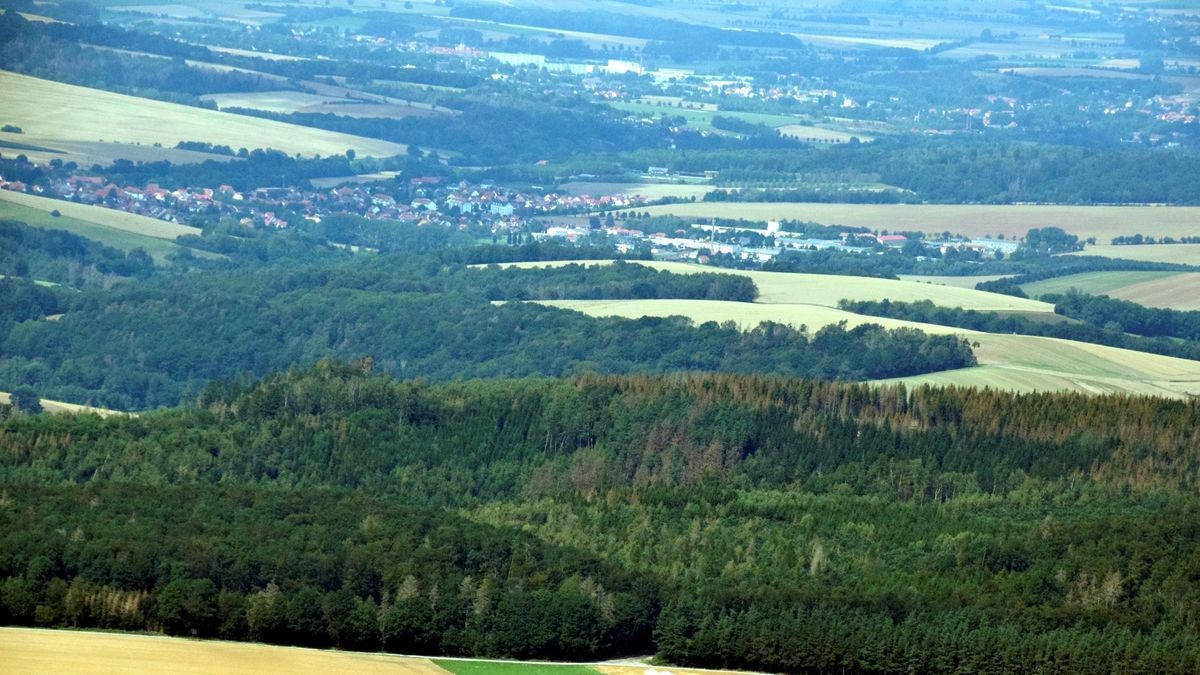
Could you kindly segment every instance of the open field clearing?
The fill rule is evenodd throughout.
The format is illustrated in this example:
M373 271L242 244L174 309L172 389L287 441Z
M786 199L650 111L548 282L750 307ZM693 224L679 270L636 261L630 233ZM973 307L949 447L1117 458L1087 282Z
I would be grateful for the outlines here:
M1045 294L1055 294L1064 293L1071 289L1084 293L1095 295L1105 295L1129 286L1178 276L1182 273L1167 271L1122 271L1118 272L1091 272L1059 277L1023 284L1021 288L1028 295L1035 298Z
M927 383L940 385L983 386L1018 391L1068 390L1089 393L1125 393L1155 395L1179 398L1200 394L1200 362L1065 340L1017 335L1001 335L859 315L811 305L764 304L695 300L619 300L615 301L549 301L540 304L581 311L591 316L618 316L627 317L684 315L699 323L733 321L744 330L765 319L796 326L804 323L811 332L822 326L846 319L848 326L875 323L890 328L903 326L922 329L931 334L961 334L972 342L980 367L941 372L900 379L911 384Z
M839 46L861 46L882 47L902 49L925 50L940 44L946 40L920 38L892 38L841 36L806 33L789 33L800 39L818 45L838 47Z
M0 190L0 218L14 219L36 227L64 230L125 251L143 248L160 264L164 263L168 254L178 253L186 249L198 257L216 259L225 257L209 252L180 246L172 241L179 234L200 234L197 229L113 210ZM64 215L54 217L49 214L56 208Z
M117 415L126 415L131 414L118 411L46 399L40 399L41 404L46 412L53 413L95 413L102 416ZM11 395L6 392L0 392L0 404L11 404ZM0 652L4 652L2 648L7 644L2 633L0 635ZM62 315L48 316L46 320L54 320ZM5 672L2 662L0 664L0 673Z
M699 128L712 129L712 120L714 116L720 116L734 118L753 124L761 124L771 128L778 128L801 123L800 118L792 116L750 112L720 110L713 108L696 108L682 107L634 102L611 102L610 106L619 110L655 117L662 113L672 117L679 116L687 120L688 124Z
M265 92L245 92L201 95L202 100L213 101L219 109L234 108L248 108L281 113L294 113L309 107L328 103L345 101L344 99L296 91L269 91Z
M1152 79L1151 75L1130 72L1107 68L1055 67L1023 67L1002 69L998 72L1005 74L1011 74L1035 77L1077 77L1146 80Z
M375 117L397 119L408 117L428 117L452 113L446 109L423 103L396 102L376 95L370 101L354 100L327 94L311 94L303 92L282 90L266 92L245 92L204 95L201 99L213 101L219 109L240 108L254 109L286 114L295 113L324 113L358 117ZM340 91L327 85L322 86Z
M694 264L660 261L631 261L631 263L679 274L698 273L720 273L747 276L753 280L760 294L754 304L786 304L813 305L836 309L840 300L884 300L911 302L929 300L941 306L988 311L1009 311L1053 313L1053 305L1036 301L966 288L959 288L907 281L847 276L735 270ZM524 268L570 265L612 264L608 261L556 261L551 263L538 262L514 263L503 265ZM732 303L744 306L748 303Z
M151 145L157 143L172 147L180 141L202 140L235 148L275 148L291 154L314 155L334 155L353 148L360 156L389 156L406 153L405 145L311 128L123 95L0 71L0 88L9 94L0 98L0 118L21 127L33 137L65 141L113 141Z
M174 164L201 163L208 160L223 161L236 161L238 159L225 155L150 145L138 145L127 143L92 141L71 141L28 134L15 134L0 132L0 153L7 157L14 157L23 153L31 162L44 164L56 158L64 162L75 161L80 167L94 164L109 165L119 158L136 162L168 161Z
M862 142L872 141L872 137L847 132L800 124L790 124L777 128L781 135L804 141L842 143L847 142L856 137Z
M1200 395L1200 362L1060 339L1012 335L977 334L968 338L980 345L975 351L980 367L935 373L898 379L909 384L924 384L988 387L1022 392L1066 390L1097 394L1108 393L1140 394L1179 398Z
M845 321L849 329L866 324L878 324L888 328L916 328L931 334L975 333L966 330L894 319L866 316L819 305L782 303L766 304L711 300L665 299L639 299L635 300L556 300L536 301L540 304L577 311L595 317L615 316L633 319L649 316L658 317L685 316L700 324L711 321L721 323L732 321L743 331L752 329L765 321L780 323L799 329L803 327L813 332L825 326Z
M991 311L1053 312L1052 305L1031 300L966 288L959 288L885 279L831 275L729 270L692 264L653 261L642 263L657 269L678 273L721 272L739 274L750 277L759 289L758 303L800 303L836 307L839 300L883 300L910 302L928 299L941 306Z
M212 51L237 56L243 56L253 58L259 58L269 61L307 61L312 59L304 57L266 52L208 45L204 45Z
M907 204L885 205L858 204L699 202L651 207L647 209L652 215L670 214L695 218L736 218L758 221L792 219L835 225L859 226L938 233L946 231L974 237L1003 234L1008 237L1023 237L1031 227L1057 226L1082 238L1093 237L1105 242L1118 235L1181 236L1195 235L1200 228L1200 207L1136 206L982 205L929 205Z
M49 673L64 675L171 673L178 675L310 675L376 673L383 675L447 675L445 671L427 659L217 641L203 641L148 635L14 628L0 628L0 674Z
M592 316L686 316L699 323L732 321L745 330L766 319L798 327L803 324L811 331L844 320L851 327L872 322L890 328L903 326L922 329L932 334L961 334L974 344L979 367L923 375L902 381L944 385L983 386L1020 391L1068 390L1092 393L1115 392L1181 397L1200 394L1200 362L1060 339L985 333L934 325L858 315L836 309L836 301L843 297L855 299L929 300L950 306L969 306L946 302L948 296L991 305L993 295L1000 301L1021 299L966 289L911 282L828 276L815 285L806 278L824 276L761 272L741 272L753 278L761 293L756 303L695 300L602 300L548 301L541 304L584 312ZM690 271L739 272L680 263L639 262L657 268L683 273ZM1006 312L1017 311L1028 317L1055 317L1049 304L1032 302L1031 307L999 309ZM535 267L540 263L518 263L519 267ZM910 290L918 295L906 296Z
M121 230L148 237L171 240L186 234L200 234L201 230L197 228L97 206L82 204L11 191L3 189L0 193L0 201L9 202L48 213L56 209L64 216L113 229Z
M1142 261L1200 265L1200 244L1156 244L1154 245L1100 245L1088 246L1083 252L1068 254L1077 255L1099 256L1120 259ZM1196 231L1200 231L1199 223Z
M573 182L560 185L559 189L573 195L579 195L602 196L615 194L640 195L652 200L667 197L675 197L684 198L695 197L699 199L713 189L710 185L704 184L637 183L611 183Z
M898 275L901 280L967 289L974 289L976 284L1005 278L1010 275L952 276Z

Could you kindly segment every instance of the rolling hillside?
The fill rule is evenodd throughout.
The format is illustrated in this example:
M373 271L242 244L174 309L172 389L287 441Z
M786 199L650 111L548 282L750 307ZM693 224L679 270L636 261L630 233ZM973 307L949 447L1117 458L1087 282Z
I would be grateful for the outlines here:
M755 304L699 300L566 300L542 302L547 305L584 312L591 316L687 316L697 322L732 321L744 329L768 320L813 330L845 320L850 327L873 322L889 328L912 327L934 334L963 334L973 343L980 366L901 379L908 383L989 387L1017 391L1069 390L1090 393L1132 393L1181 398L1200 394L1200 362L1066 340L1019 335L997 335L927 324L863 316L836 309L837 299L933 300L937 304L992 310L1033 312L1053 316L1053 306L991 293L931 284L850 277L759 272L741 272L753 278L761 293ZM717 270L693 265L657 262L644 264L676 272Z
M23 128L25 140L34 144L52 146L57 141L102 141L133 145L174 147L180 141L203 141L235 148L272 148L304 156L340 154L351 148L361 156L391 156L406 152L404 145L350 135L130 96L0 71L0 86L7 94L0 99L0 119Z

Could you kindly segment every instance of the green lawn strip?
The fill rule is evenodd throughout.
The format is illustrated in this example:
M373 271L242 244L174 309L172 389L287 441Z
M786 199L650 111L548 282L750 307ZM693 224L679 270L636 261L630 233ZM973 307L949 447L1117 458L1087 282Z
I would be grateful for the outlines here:
M440 659L433 659L436 665L456 675L596 675L598 671L588 666L576 665L549 664L532 662L477 661Z

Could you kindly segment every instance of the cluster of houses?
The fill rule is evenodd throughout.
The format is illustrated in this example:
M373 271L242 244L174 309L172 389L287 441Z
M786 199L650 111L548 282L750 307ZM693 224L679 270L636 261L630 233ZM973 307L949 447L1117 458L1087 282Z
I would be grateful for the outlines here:
M187 222L192 216L215 215L237 217L244 225L283 228L289 227L289 218L300 217L315 221L330 215L352 214L371 219L390 220L416 224L466 227L482 225L499 232L525 230L528 217L634 207L647 203L645 196L618 194L598 196L512 191L495 185L445 181L442 177L417 177L400 184L350 185L320 189L302 189L294 187L266 187L243 191L228 185L166 189L153 182L143 186L122 186L94 176L73 175L65 178L53 178L44 186L0 179L0 189L30 193L142 215L170 222Z

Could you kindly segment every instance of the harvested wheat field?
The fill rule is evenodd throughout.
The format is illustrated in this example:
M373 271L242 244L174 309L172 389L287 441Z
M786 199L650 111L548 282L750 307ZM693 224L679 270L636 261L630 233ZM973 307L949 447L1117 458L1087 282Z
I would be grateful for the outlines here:
M16 628L0 628L0 674L53 673L57 675L141 675L153 673L170 673L174 675L356 675L363 673L386 675L447 675L445 671L427 659L217 641L201 641L150 635Z

